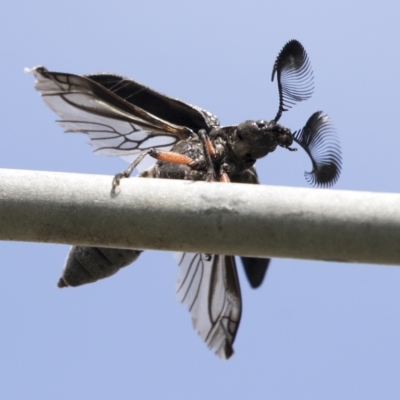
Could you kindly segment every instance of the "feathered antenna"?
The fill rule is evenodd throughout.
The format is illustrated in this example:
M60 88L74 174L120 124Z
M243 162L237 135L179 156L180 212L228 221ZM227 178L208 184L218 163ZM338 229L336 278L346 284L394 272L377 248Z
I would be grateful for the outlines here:
M293 133L293 138L307 153L311 159L313 168L311 172L305 172L305 179L312 185L323 187L330 187L338 180L341 170L342 162L341 152L339 142L333 125L328 115L323 115L322 111L318 111L313 114L302 129Z
M274 121L277 122L280 118L283 112L288 110L297 102L303 101L309 99L312 95L314 89L313 80L313 74L307 53L301 43L296 40L291 40L283 47L278 56L273 67L271 80L273 81L276 72L277 76L279 95L279 108Z

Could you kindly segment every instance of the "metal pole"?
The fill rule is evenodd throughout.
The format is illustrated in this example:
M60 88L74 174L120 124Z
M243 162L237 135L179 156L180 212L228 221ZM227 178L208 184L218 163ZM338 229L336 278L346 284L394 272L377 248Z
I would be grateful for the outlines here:
M0 240L26 241L123 248L171 250L190 252L322 260L400 265L400 194L277 187L258 185L230 184L136 178L122 180L116 194L111 193L111 177L103 176L0 169Z

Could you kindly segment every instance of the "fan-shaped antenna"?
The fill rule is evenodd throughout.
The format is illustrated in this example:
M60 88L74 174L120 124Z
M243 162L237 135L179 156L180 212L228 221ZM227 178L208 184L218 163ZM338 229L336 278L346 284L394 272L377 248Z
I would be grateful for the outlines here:
M331 187L338 179L341 171L342 161L340 145L333 125L328 115L323 115L322 111L318 111L313 114L302 129L293 133L293 138L307 153L311 159L313 168L311 172L305 172L305 179L312 185L323 187Z
M297 102L303 101L309 99L312 95L314 89L313 80L313 74L307 53L301 43L296 40L290 40L281 50L276 60L273 68L271 80L274 81L275 72L277 76L279 95L279 108L276 116L274 119L276 123L279 120L283 112L288 110Z

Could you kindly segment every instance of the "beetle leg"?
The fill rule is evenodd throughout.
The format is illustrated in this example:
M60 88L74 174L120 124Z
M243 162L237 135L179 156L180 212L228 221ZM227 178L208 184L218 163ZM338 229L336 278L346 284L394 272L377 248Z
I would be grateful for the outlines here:
M228 164L225 163L221 165L220 172L220 177L219 181L224 183L228 183L231 182L231 181L227 172L229 168Z
M112 184L112 190L114 191L116 187L120 185L120 180L123 178L127 178L131 175L133 171L137 166L144 158L146 155L150 154L150 152L154 149L149 149L140 153L138 157L134 160L128 168L120 173L116 174L113 179Z
M212 181L217 181L217 179L213 163L211 157L216 155L216 153L214 148L210 140L206 135L206 130L203 129L199 130L198 135L203 146L204 154L206 165L206 171L207 169L205 180L209 182Z
M220 180L218 181L225 183L229 183L231 182L229 176L228 177L227 173L223 172L220 176Z
M112 186L113 190L119 185L122 178L129 178L133 171L144 158L147 154L154 158L160 161L168 162L177 164L181 164L191 166L190 164L195 161L191 158L182 154L173 152L157 150L153 148L151 148L140 153L140 154L132 163L128 168L120 173L115 175L112 182Z
M214 157L216 156L216 152L212 143L208 136L205 136L205 146L209 155L212 157Z
M199 132L199 137L203 146L204 159L193 159L185 155L175 152L158 150L151 148L142 152L138 156L127 169L118 174L115 175L112 184L112 190L119 186L121 179L130 177L133 171L144 158L147 155L149 155L157 160L176 164L187 165L193 170L206 169L205 181L216 181L217 179L213 163L211 159L212 155L214 157L216 153L211 141L206 135L206 131L202 129Z
M167 151L163 151L152 149L151 148L152 151L148 154L152 157L160 161L168 162L176 164L189 165L194 161L193 159L185 155L178 153Z

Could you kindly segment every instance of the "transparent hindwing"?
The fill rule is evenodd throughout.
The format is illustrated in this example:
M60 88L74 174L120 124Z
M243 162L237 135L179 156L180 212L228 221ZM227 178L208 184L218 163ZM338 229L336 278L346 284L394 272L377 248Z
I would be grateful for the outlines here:
M219 123L216 117L204 110L181 101L161 94L135 81L114 74L102 74L82 76L65 73L51 72L41 66L29 70L36 78L35 88L40 91L46 104L62 118L58 123L63 127L65 132L77 132L87 134L96 154L111 156L120 156L131 163L139 153L150 148L169 150L177 141L190 138L192 134L200 129L208 130Z
M222 359L228 359L233 353L232 347L239 325L241 314L241 296L234 256L176 253L174 257L178 260L179 272L176 287L177 298L182 303L187 305L191 313L193 325L207 345Z

